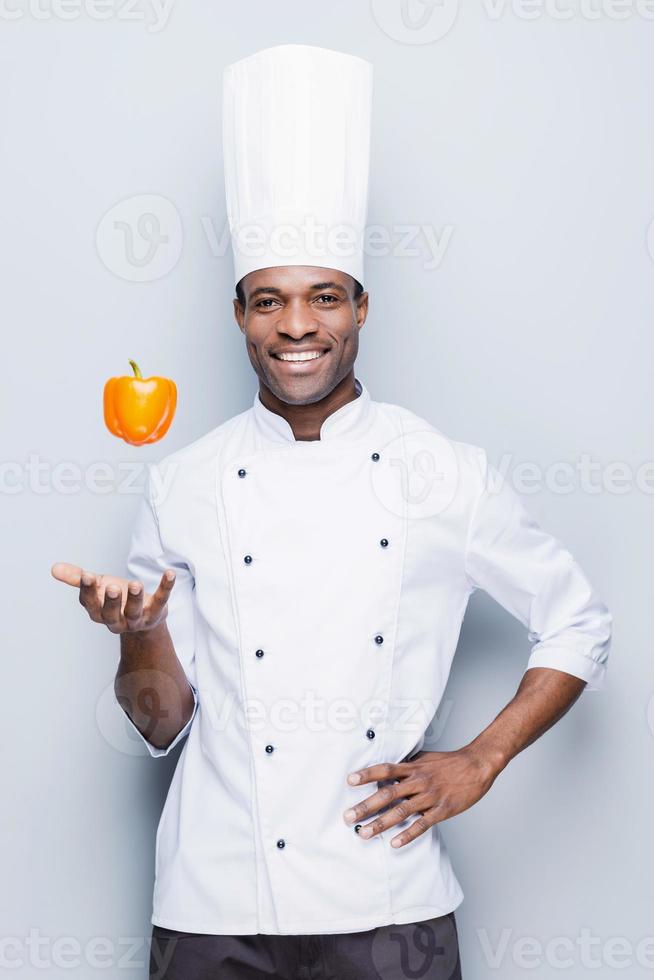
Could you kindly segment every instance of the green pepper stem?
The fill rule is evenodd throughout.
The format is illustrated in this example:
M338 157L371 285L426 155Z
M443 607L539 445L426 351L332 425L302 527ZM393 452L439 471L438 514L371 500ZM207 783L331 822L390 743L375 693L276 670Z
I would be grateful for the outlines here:
M135 378L142 378L142 375L137 363L133 360L129 359L129 362L133 370Z

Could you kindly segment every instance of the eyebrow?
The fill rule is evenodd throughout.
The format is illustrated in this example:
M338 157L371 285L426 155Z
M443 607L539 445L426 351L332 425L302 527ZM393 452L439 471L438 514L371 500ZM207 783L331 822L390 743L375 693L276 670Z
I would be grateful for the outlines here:
M254 298L254 297L263 293L271 293L281 295L281 290L275 287L259 287L250 292L250 298Z
M318 291L328 289L334 289L342 293L347 293L344 287L338 283L331 281L325 282L313 284L310 288L313 291ZM269 286L267 287L258 287L250 293L250 299L252 299L259 295L266 293L269 294L282 295L283 291L276 287Z
M313 290L319 291L317 290L334 289L346 293L346 289L341 285L337 282L329 281L315 284L310 288Z

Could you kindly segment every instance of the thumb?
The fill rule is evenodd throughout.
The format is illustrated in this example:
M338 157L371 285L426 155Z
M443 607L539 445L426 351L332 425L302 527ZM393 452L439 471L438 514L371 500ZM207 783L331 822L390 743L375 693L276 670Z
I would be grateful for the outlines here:
M58 562L51 565L51 575L56 579L64 583L72 586L79 587L81 583L82 567L68 563Z

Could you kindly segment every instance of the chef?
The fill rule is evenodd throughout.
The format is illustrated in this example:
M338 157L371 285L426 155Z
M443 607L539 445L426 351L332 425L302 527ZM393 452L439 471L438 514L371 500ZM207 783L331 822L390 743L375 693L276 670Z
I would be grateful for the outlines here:
M368 306L363 260L369 164L372 73L369 62L338 52L293 44L259 51L225 69L223 129L227 201L235 264L235 313L258 384L250 407L150 467L131 541L125 580L59 564L52 573L77 588L90 617L120 635L121 657L114 687L129 727L153 757L164 757L185 738L157 830L150 976L191 979L250 977L460 978L455 912L463 897L439 825L480 801L512 758L560 719L583 691L599 690L605 679L612 618L571 553L532 519L480 447L449 439L429 421L398 405L376 401L354 367ZM446 685L468 599L483 589L524 625L533 644L516 696L478 736L455 751L438 751L433 722Z

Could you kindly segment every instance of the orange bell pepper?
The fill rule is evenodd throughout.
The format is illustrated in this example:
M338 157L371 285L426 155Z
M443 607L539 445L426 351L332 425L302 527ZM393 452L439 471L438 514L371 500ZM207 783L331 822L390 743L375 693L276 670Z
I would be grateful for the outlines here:
M135 361L129 360L135 376L112 377L105 383L103 400L104 406L104 420L108 431L132 445L142 445L158 441L166 434L174 417L177 400L177 390L175 382L171 379L159 377L143 378L140 370Z

